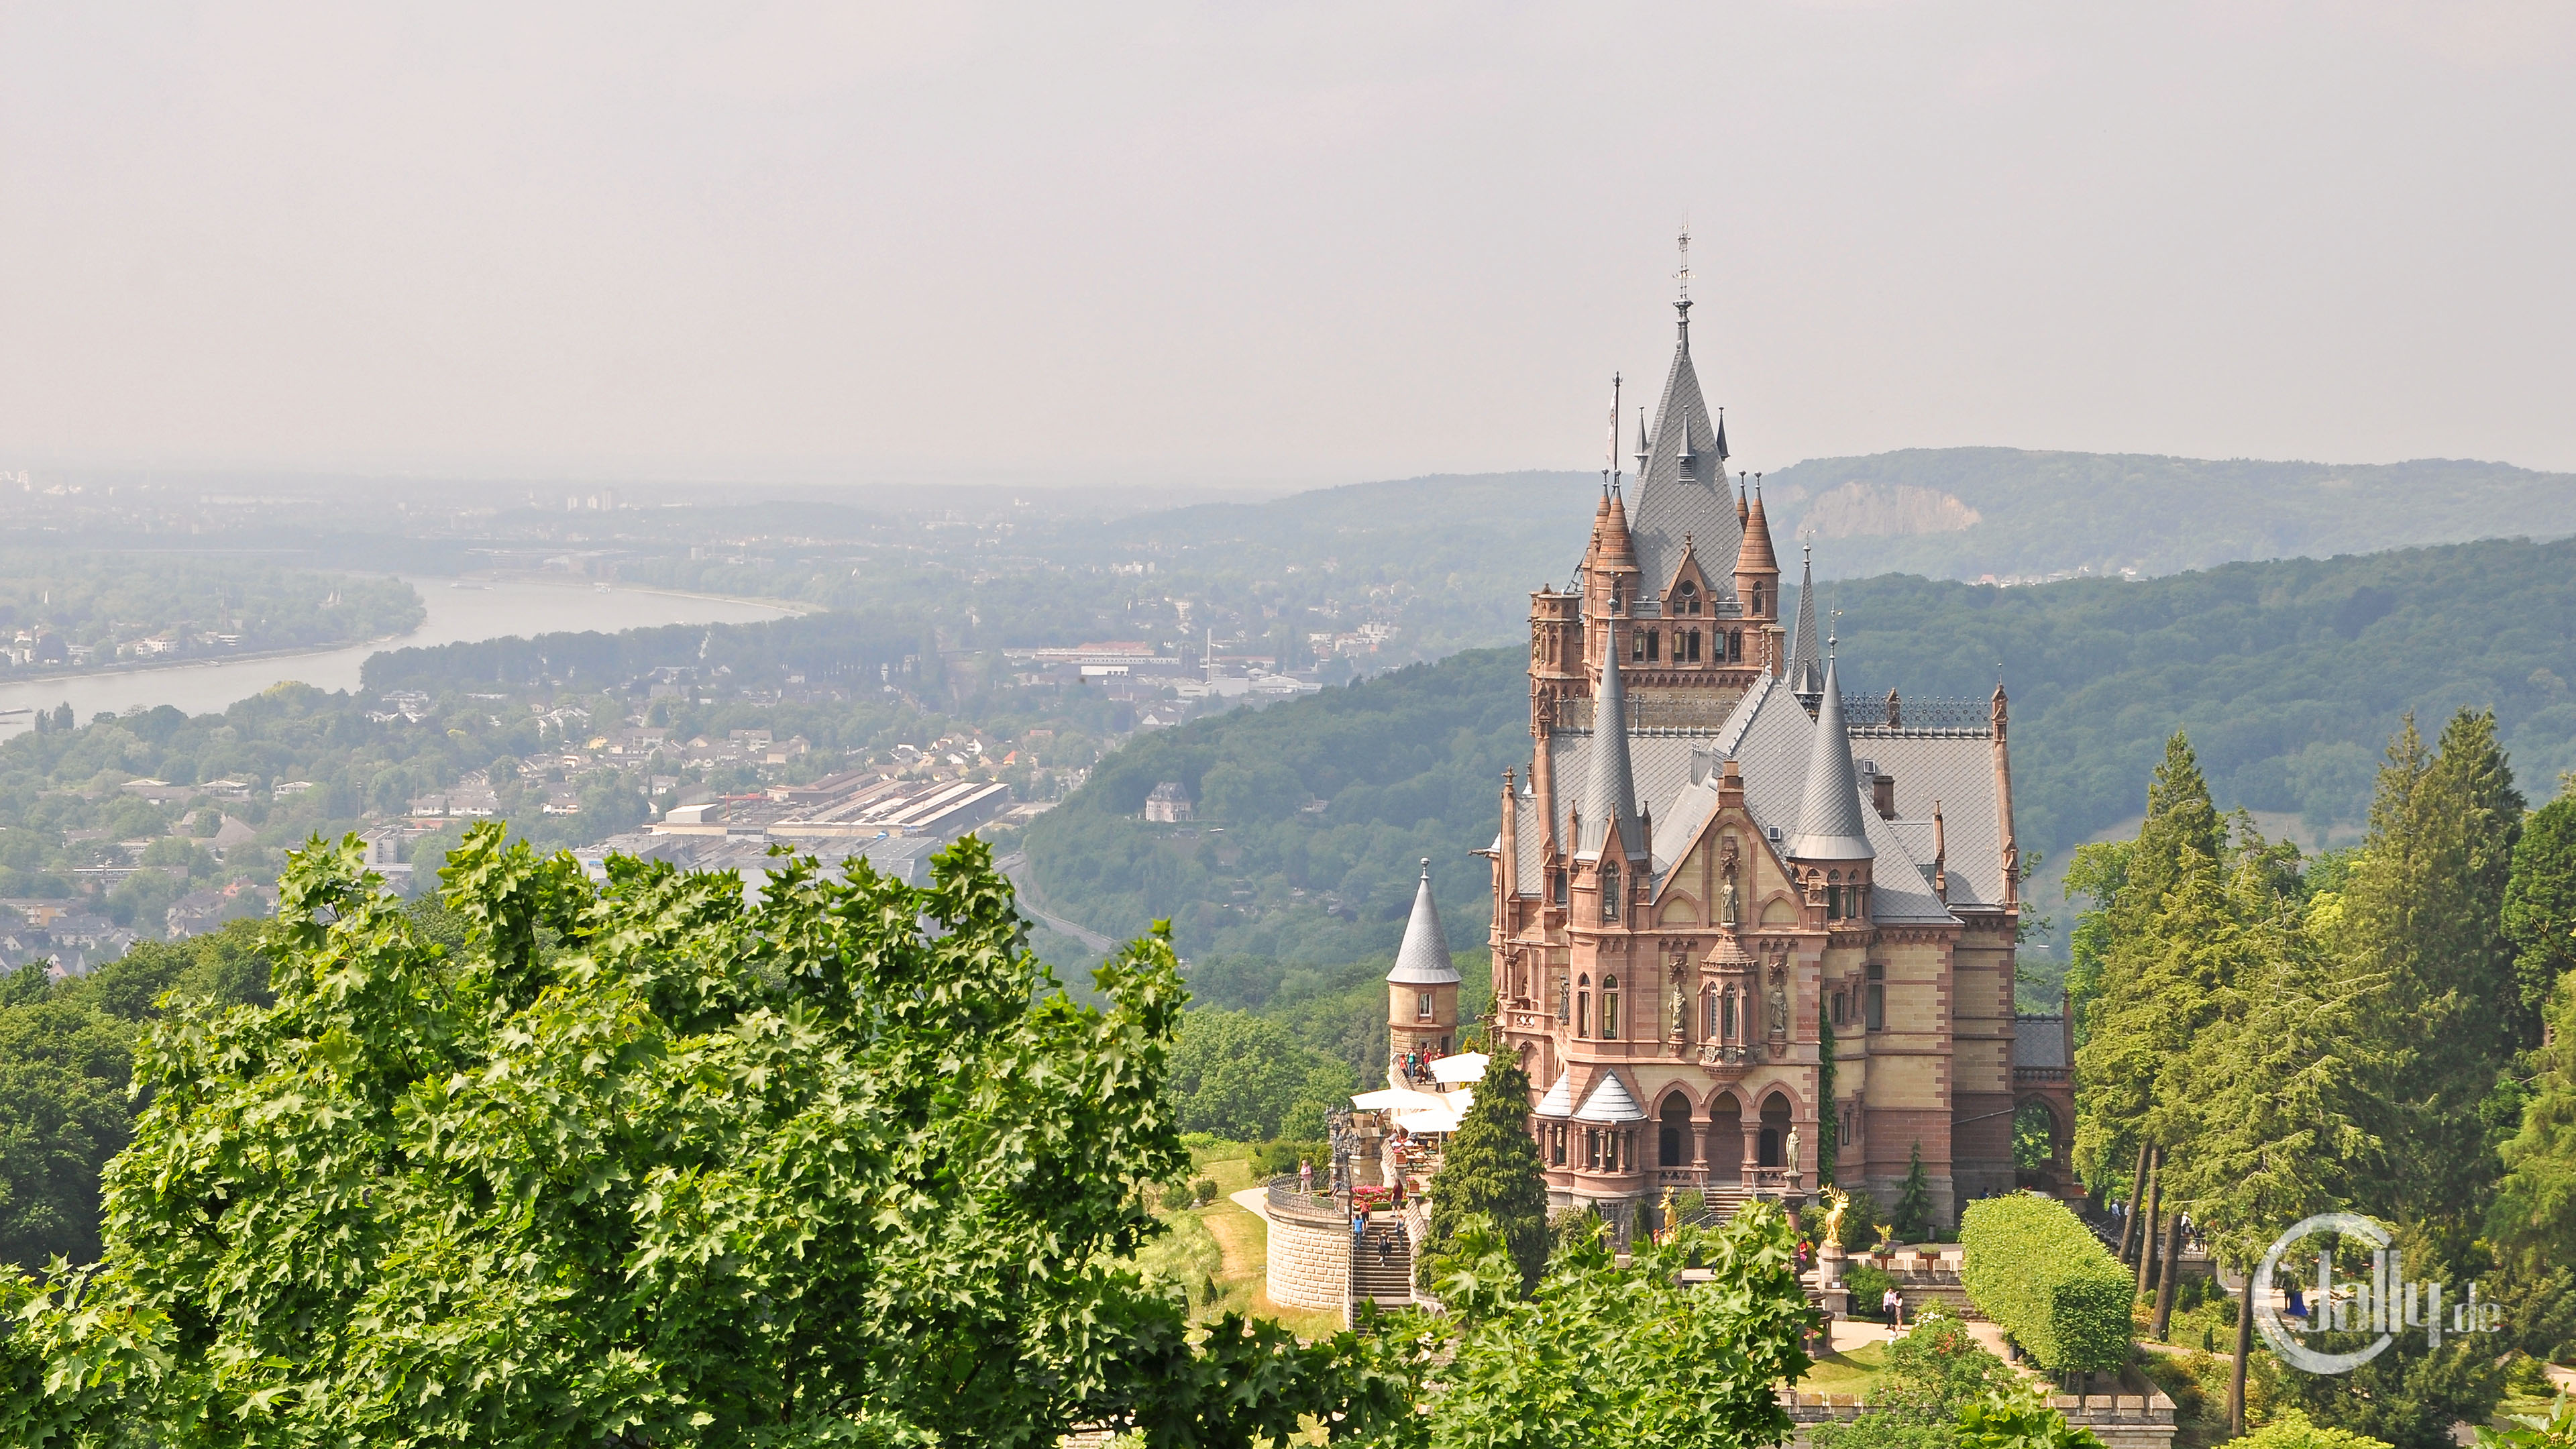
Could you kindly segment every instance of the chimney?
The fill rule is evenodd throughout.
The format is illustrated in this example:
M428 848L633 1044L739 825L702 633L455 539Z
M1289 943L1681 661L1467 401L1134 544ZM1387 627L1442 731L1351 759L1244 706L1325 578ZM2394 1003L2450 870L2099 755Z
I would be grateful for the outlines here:
M1871 773L1872 799L1873 806L1882 819L1891 820L1896 819L1895 781L1893 776L1877 770L1873 761L1863 761L1862 766Z

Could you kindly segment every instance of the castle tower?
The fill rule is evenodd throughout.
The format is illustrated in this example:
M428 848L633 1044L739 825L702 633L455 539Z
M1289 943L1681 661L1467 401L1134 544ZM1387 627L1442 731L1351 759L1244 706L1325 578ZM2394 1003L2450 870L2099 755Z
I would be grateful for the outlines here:
M1422 1061L1454 1051L1458 1023L1457 998L1462 977L1451 955L1433 897L1428 861L1425 857L1412 912L1392 968L1386 978L1389 986L1389 1085L1404 1085L1402 1067L1409 1052Z

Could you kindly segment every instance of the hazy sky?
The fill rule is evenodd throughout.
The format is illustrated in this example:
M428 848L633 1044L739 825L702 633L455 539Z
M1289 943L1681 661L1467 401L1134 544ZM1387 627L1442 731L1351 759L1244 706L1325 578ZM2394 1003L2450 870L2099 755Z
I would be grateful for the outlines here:
M1746 467L1917 445L1986 444L2377 462L2437 454L2576 468L2576 6L1828 4L590 5L0 4L0 467L123 464L684 477L1341 482L1433 471L1595 466L1613 369L1654 390L1669 359L1674 232L1691 220L1701 372Z

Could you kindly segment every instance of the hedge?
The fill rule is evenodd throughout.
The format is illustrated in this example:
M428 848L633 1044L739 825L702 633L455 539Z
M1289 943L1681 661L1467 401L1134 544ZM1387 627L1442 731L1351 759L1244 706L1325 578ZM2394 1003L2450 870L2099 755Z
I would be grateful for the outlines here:
M2133 1278L2064 1204L2035 1194L2023 1193L1970 1203L1962 1222L1963 1260L1960 1281L1971 1302L2046 1370L2056 1374L2115 1369L2125 1363L2131 1351Z

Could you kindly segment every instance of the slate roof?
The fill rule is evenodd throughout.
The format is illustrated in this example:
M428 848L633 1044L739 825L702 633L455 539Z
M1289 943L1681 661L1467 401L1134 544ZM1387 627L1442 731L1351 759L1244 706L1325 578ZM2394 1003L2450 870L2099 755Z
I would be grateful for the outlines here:
M1575 852L1578 857L1594 857L1605 853L1615 823L1620 850L1630 859L1647 846L1639 823L1631 763L1623 731L1605 737L1615 746L1593 750L1580 799L1580 833ZM1615 618L1605 636L1607 642L1595 712L1596 720L1624 721L1627 716L1619 655L1621 644Z
M1617 1072L1613 1070L1604 1076L1585 1101L1581 1109L1573 1114L1575 1120L1598 1124L1618 1124L1647 1120L1647 1115L1628 1091Z
M1692 360L1686 311L1653 433L1653 444L1636 489L1629 521L1631 544L1640 573L1637 617L1658 617L1662 595L1680 566L1686 538L1694 542L1701 559L1717 561L1709 581L1713 592L1729 602L1735 599L1731 574L1720 572L1740 551L1743 533L1725 477L1723 447L1702 395ZM1692 478L1684 480L1680 461L1686 450L1693 456Z
M1836 664L1829 655L1826 663L1822 701L1811 739L1797 824L1785 843L1788 855L1802 859L1831 861L1871 859L1875 854L1861 816L1875 813L1862 805L1852 751L1838 686Z
M1536 1116L1562 1119L1570 1118L1574 1111L1574 1101L1570 1074L1562 1073L1557 1081L1542 1098L1535 1110Z
M1823 690L1821 656L1818 641L1813 594L1811 546L1807 546L1803 557L1798 604L1789 645L1786 679L1793 691L1803 695L1817 695Z
M2068 1068L2073 1064L2067 1060L2064 1019L2060 1014L2017 1014L2010 1064L2015 1067Z
M1927 731L1890 737L1875 731L1847 746L1847 754L1871 756L1878 769L1895 777L1899 818L1885 820L1859 796L1858 769L1853 769L1853 812L1868 851L1876 857L1871 904L1872 919L1888 924L1937 923L1954 918L1954 908L1971 910L2000 905L1999 829L1990 740L1980 735ZM1738 761L1748 812L1762 831L1780 830L1782 847L1799 818L1818 727L1784 683L1762 675L1725 722L1711 731L1653 730L1630 734L1626 750L1638 801L1652 807L1655 828L1650 869L1660 879L1715 809L1717 772L1725 758ZM1543 891L1539 846L1545 828L1533 797L1515 799L1521 887L1526 895ZM1563 730L1550 737L1552 763L1560 781L1587 778L1596 735ZM1950 906L1932 893L1927 871L1932 862L1931 802L1936 788L1943 797Z
M1456 984L1463 980L1449 949L1433 898L1428 861L1425 857L1412 913L1391 970L1385 979L1390 983L1414 985Z

